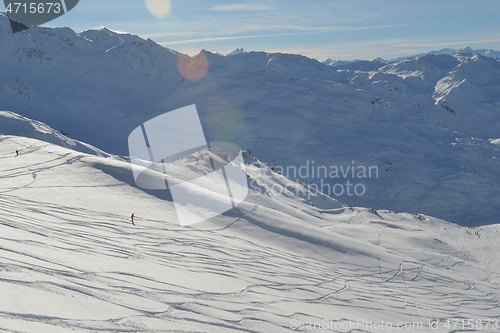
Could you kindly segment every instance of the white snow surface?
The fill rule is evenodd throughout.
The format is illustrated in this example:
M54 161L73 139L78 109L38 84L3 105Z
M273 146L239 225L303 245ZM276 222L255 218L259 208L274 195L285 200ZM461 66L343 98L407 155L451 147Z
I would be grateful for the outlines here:
M325 195L308 202L308 193L297 191L302 185L279 175L249 152L245 152L251 194L242 204L223 215L190 227L179 227L173 203L164 198L163 192L143 191L135 186L129 162L120 157L74 150L83 143L65 144L70 141L46 125L11 113L2 113L3 117L25 124L17 129L37 127L36 132L46 133L43 141L31 132L31 137L0 134L0 291L0 331L8 332L308 332L316 327L316 331L345 332L386 332L364 326L368 323L409 324L405 332L458 332L448 326L464 318L491 322L489 327L472 331L497 332L493 325L498 318L500 303L499 225L468 228L427 216L347 206ZM184 158L178 167L203 168L197 158ZM344 328L352 322L360 323L356 329ZM440 322L438 329L429 328L429 322ZM129 219L132 212L136 215L134 226ZM85 150L99 152L86 144ZM284 187L289 191L279 192L274 189Z

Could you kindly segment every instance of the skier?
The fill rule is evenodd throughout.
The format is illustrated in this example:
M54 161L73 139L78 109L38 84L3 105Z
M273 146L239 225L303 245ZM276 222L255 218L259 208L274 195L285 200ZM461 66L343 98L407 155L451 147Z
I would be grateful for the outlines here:
M135 226L134 219L134 212L131 216L132 225L133 223Z
M16 150L16 157L19 156L19 152L20 151Z

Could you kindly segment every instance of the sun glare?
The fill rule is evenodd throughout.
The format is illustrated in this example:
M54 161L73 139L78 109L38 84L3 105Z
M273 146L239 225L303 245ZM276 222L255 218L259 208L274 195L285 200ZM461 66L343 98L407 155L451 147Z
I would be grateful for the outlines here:
M191 57L185 54L179 54L177 58L177 65L180 72L186 79L197 82L204 78L207 74L209 66L208 60L202 51L197 56Z
M158 18L163 19L169 16L171 12L172 7L171 0L145 0L145 3L147 8L153 16L157 17Z

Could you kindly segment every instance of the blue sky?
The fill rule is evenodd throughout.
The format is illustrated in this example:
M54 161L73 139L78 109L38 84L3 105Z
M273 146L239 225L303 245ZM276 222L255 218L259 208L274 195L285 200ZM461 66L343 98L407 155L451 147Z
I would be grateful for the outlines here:
M463 47L500 49L500 0L463 1L459 0L359 0L337 1L315 0L306 1L290 0L245 1L213 0L81 0L78 6L66 15L51 22L45 26L67 26L78 32L103 26L113 30L124 31L152 39L158 43L175 50L193 55L204 49L214 52L226 53L241 47L248 51L252 50L301 54L322 60L328 57L334 59L372 59L378 57L389 59L444 48L458 48Z

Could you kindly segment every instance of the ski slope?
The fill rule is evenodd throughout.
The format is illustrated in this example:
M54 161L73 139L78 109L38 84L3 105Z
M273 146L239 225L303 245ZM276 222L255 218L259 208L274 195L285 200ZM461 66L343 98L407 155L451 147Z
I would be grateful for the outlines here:
M316 331L347 332L387 332L383 329L373 329L374 323L409 323L404 332L458 332L465 330L444 327L446 319L498 320L500 303L499 225L467 228L427 216L347 206L327 196L316 196L311 203L307 192L299 191L301 185L278 174L247 151L245 155L251 193L241 205L223 215L190 227L179 227L173 205L162 192L144 191L135 187L129 163L120 157L101 153L87 144L68 139L48 126L11 113L2 114L25 131L22 136L1 134L0 142L0 332L309 332L316 324ZM371 323L372 327L343 328L350 322ZM196 169L195 159L186 159L189 167ZM491 323L489 328L472 331L497 332ZM428 327L435 320L441 321L438 329ZM132 213L136 214L135 225L129 220ZM273 190L286 187L286 192Z

